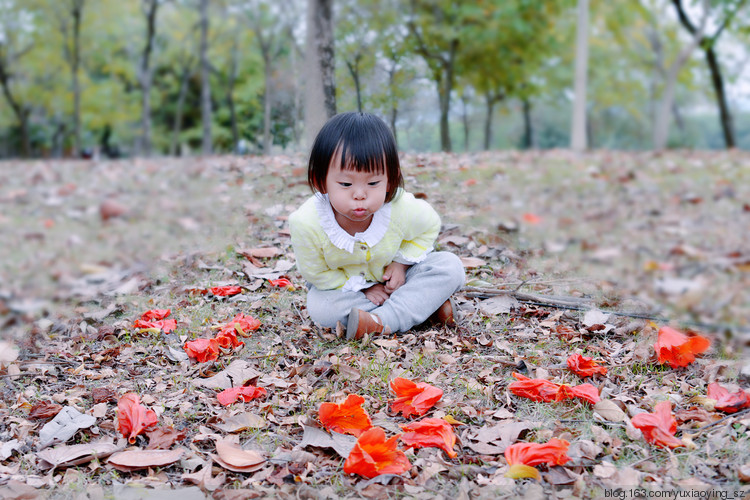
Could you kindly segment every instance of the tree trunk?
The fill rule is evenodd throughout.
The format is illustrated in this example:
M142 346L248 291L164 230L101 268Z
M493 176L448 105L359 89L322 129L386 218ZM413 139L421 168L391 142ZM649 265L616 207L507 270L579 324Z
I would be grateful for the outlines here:
M237 153L239 141L240 140L237 121L236 108L233 97L233 92L237 77L239 53L239 40L237 39L238 33L236 33L230 51L230 61L227 81L226 98L230 113L230 124L232 135L232 152Z
M305 84L305 137L306 147L310 147L319 130L326 121L336 113L334 66L335 68L332 16L332 0L308 0L307 19L307 30L305 68L306 77Z
M22 155L27 158L31 156L31 150L28 126L28 110L14 98L10 89L10 79L4 59L0 58L0 85L2 85L3 93L7 101L11 107L18 121L21 137Z
M84 0L73 0L72 8L73 26L73 41L71 66L74 103L74 114L73 118L74 126L74 137L75 151L74 156L78 157L82 153L81 130L81 124L80 120L81 110L81 91L79 78L80 58L80 32L84 2Z
M362 57L358 55L355 58L354 62L346 61L346 65L352 77L355 87L357 106L358 111L362 113L362 103L360 82L359 67L359 61Z
M464 92L461 96L462 108L462 120L464 136L463 138L464 140L463 148L464 152L468 151L469 147L469 133L470 131L468 115L468 98Z
M201 79L201 110L202 128L203 132L202 137L202 153L209 156L212 152L212 109L210 79L210 64L207 57L208 45L208 33L209 27L208 6L209 0L201 0L200 5L200 28L201 32L200 49Z
M722 73L713 47L712 46L705 50L705 54L711 75L711 79L714 89L720 116L720 121L725 141L726 148L732 148L736 147L733 119L727 102Z
M141 124L142 132L139 150L141 154L148 156L151 154L151 106L150 95L153 79L150 63L156 29L156 17L159 5L159 0L148 0L145 5L146 9L144 12L146 17L146 41L142 55L140 69L140 80L142 96L142 111Z
M391 103L390 116L389 123L390 121L390 127L398 150L398 137L397 133L396 122L398 115L397 100L392 94L392 90L395 84L396 67L395 63L389 70L388 75L389 87L391 95L390 96Z
M484 128L484 150L489 150L491 145L492 127L492 122L493 118L494 110L495 99L488 93L485 94L486 108L486 112Z
M714 45L724 28L731 18L737 13L744 3L743 1L732 14L729 15L717 32L712 38L712 40L707 40L706 37L701 37L701 41L711 76L712 84L714 88L717 105L719 109L720 121L725 141L726 147L731 148L735 147L736 143L732 116L727 103L722 72L714 49ZM692 35L696 35L697 29L690 20L682 5L682 0L672 0L682 24Z
M182 118L185 100L187 93L188 81L192 71L192 63L189 59L182 67L182 72L180 78L180 87L176 106L170 150L170 155L174 157L177 153L179 138L179 134L182 127Z
M533 131L531 119L531 104L527 97L522 99L522 104L524 127L524 132L521 145L523 149L531 149L533 146Z
M665 87L661 99L657 105L656 110L656 115L654 121L654 132L653 141L655 150L660 151L666 148L668 140L670 121L676 83L679 72L702 39L709 11L708 0L703 0L704 13L700 28L695 31L692 39L688 45L684 47L675 60L670 66L666 72L666 76Z
M263 149L265 155L270 155L272 151L272 144L273 144L271 132L272 104L272 70L270 56L265 62L264 79L265 83L264 96L264 117L263 140Z
M440 126L441 148L443 152L452 152L452 146L450 134L449 120L451 96L454 82L455 57L458 46L458 40L454 38L451 42L449 54L447 59L443 61L441 75L436 78L439 96L440 116Z
M588 43L589 19L589 0L578 0L577 15L576 43L574 96L571 132L571 149L576 152L584 152L587 148L586 120L587 94Z

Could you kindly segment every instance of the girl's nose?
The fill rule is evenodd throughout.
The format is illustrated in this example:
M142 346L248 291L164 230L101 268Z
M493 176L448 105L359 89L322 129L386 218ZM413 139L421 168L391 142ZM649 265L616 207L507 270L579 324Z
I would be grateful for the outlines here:
M364 199L366 195L365 192L365 190L361 188L357 188L354 192L354 198L358 200Z

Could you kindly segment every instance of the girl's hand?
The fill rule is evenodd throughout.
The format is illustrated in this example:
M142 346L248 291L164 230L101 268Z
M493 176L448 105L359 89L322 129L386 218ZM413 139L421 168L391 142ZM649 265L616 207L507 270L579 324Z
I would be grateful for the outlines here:
M362 291L365 295L370 301L376 305L380 306L388 299L390 294L386 291L386 287L382 284L378 283L367 289Z
M385 290L389 295L402 286L406 281L405 273L410 266L396 262L391 262L385 269L383 276L383 280L385 283Z

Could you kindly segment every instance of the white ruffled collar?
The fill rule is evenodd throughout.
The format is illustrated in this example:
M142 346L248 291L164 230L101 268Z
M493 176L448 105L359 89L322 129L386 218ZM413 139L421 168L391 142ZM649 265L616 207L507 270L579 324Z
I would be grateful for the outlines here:
M337 222L327 194L316 193L315 198L315 206L318 213L321 225L334 246L347 252L352 253L357 242L363 242L371 247L377 244L384 236L390 224L391 212L391 203L386 203L375 213L369 226L364 232L359 232L352 236L343 229Z

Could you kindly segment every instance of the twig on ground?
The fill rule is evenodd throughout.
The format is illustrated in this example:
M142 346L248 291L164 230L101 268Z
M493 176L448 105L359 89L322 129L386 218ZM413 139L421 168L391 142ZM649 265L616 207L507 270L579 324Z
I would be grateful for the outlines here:
M747 408L736 413L727 415L719 420L706 425L697 429L693 436L695 436L702 432L723 422L730 419L735 418L741 415L745 414L750 413L750 408Z

